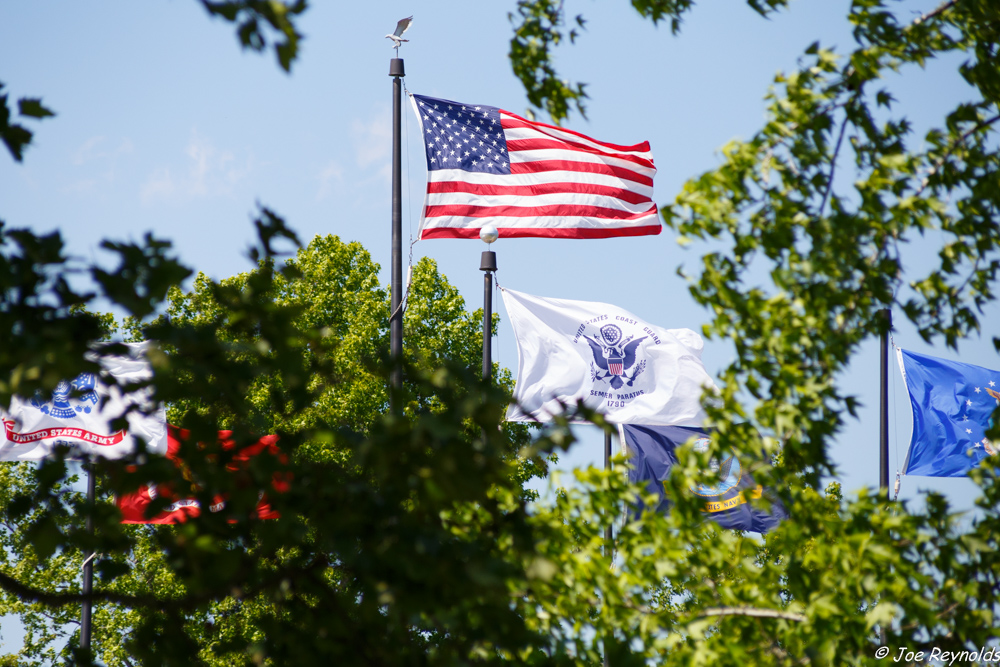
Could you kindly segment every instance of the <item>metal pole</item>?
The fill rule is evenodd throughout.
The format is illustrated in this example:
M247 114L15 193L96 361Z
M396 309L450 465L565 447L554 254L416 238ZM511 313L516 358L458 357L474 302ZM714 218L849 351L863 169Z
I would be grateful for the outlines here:
M392 366L390 380L392 389L399 390L402 386L402 374L401 365L402 355L403 315L401 307L402 297L402 216L401 175L401 104L402 92L401 79L405 74L403 58L391 58L389 75L393 77L393 145L392 168L392 240L391 263L391 303L390 332L390 355ZM393 405L393 413L400 407Z
M884 309L878 312L886 322L880 336L880 467L879 488L881 493L889 494L889 459L888 406L888 369L889 347L889 336L892 326L891 310Z
M612 436L610 432L605 432L604 447L604 462L606 471L611 471L612 442ZM610 523L605 529L606 555L610 555L612 547L612 529Z
M606 431L604 439L604 456L605 470L610 472L611 468L612 442L612 437L611 433ZM605 555L611 557L613 553L612 549L613 545L613 535L610 521L605 529ZM610 635L604 637L603 648L603 663L604 667L609 667L608 648Z
M89 534L94 535L93 511L95 503L96 491L95 476L93 462L89 462L85 464L88 473L87 502L88 513L86 521L86 527ZM91 634L92 604L90 600L84 600L82 604L81 617L81 624L80 645L83 650L89 652L91 643ZM82 594L87 595L92 592L93 574L93 552L87 556L83 568Z
M879 311L879 316L885 320L884 327L880 334L880 460L879 484L880 493L889 499L889 471L888 448L889 435L888 430L888 377L889 337L892 327L891 309L883 309ZM885 626L880 626L879 631L880 645L885 646L888 637Z
M485 382L489 383L491 379L492 369L491 339L492 335L492 273L497 270L496 255L495 251L482 251L480 270L484 272L484 299L482 377Z
M484 272L484 298L482 376L485 384L490 385L492 374L492 353L491 349L492 327L492 274L497 270L496 253L492 251L482 251L480 270ZM485 426L481 431L484 443L488 437Z

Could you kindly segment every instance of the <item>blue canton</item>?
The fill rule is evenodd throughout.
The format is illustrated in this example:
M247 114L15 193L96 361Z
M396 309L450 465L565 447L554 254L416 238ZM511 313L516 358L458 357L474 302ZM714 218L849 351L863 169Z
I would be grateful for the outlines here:
M414 95L419 109L423 130L428 170L449 169L460 169L471 172L510 175L510 168L507 145L503 132L498 108L484 105L465 105L450 101Z

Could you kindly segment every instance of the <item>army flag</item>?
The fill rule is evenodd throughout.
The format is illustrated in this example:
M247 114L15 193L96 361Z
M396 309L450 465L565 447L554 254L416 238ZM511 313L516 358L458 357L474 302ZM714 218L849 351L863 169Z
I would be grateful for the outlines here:
M723 460L712 462L712 471L718 480L712 485L701 484L690 489L691 494L705 498L705 517L716 522L723 528L765 533L775 528L788 514L783 504L756 482L737 456L731 455ZM620 425L620 435L630 458L629 482L642 484L659 498L658 504L650 509L656 511L669 511L670 503L664 484L677 460L676 448L693 439L695 451L706 451L711 434L697 427ZM764 495L768 495L769 508L765 509L764 503L753 501L761 499Z
M539 297L503 288L502 295L517 341L519 359L514 398L505 417L510 421L545 421L581 400L614 423L700 425L705 417L700 401L703 389L715 387L701 360L703 339L691 329L666 329L647 323L626 310L609 304Z
M145 343L127 344L126 356L101 357L102 374L84 373L72 380L60 382L49 396L15 397L6 411L0 411L3 427L0 437L0 461L31 461L44 459L58 446L70 448L73 458L103 457L119 459L135 449L136 437L144 440L149 451L163 454L167 448L167 428L164 408L153 404L149 388L123 394L119 387L102 381L101 375L111 376L118 384L142 383L152 378L152 370L144 355ZM127 429L113 430L108 423L126 414ZM139 405L141 410L129 409Z
M116 503L122 515L121 523L132 524L139 523L162 524L182 523L191 518L199 516L201 512L200 502L194 497L196 490L193 486L184 491L165 485L144 484L133 493L116 497ZM233 474L241 474L251 459L264 453L274 456L283 456L277 446L278 439L277 435L267 435L237 452L227 467ZM182 469L184 465L183 455L195 455L198 448L191 448L187 431L170 426L166 456ZM270 507L265 490L258 490L259 499L254 518L263 519L279 518L279 513ZM276 474L268 490L280 494L288 489L289 482L285 476ZM164 498L170 502L159 514L147 517L147 510L156 498ZM223 448L230 450L236 446L232 438L232 431L223 430L218 432L219 441ZM220 511L225 507L226 497L216 494L208 509L211 513Z
M653 198L653 177L656 171L648 142L627 147L600 141L561 127L535 122L494 106L465 104L417 95L410 96L421 126L428 173L426 197L418 238L478 238L481 227L488 222L497 227L500 237L598 238L660 234L662 227Z
M996 454L997 446L985 437L985 431L993 424L993 414L1000 400L1000 372L969 364L946 360L897 348L897 357L908 393L912 412L912 431L910 445L903 468L904 474L940 477L961 477L987 457Z

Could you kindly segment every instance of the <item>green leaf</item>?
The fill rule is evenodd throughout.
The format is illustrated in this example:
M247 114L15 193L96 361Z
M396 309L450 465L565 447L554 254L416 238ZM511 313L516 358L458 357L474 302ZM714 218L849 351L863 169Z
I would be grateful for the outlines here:
M40 118L51 117L55 115L52 111L42 105L41 99L33 98L20 98L18 102L20 115L42 119Z

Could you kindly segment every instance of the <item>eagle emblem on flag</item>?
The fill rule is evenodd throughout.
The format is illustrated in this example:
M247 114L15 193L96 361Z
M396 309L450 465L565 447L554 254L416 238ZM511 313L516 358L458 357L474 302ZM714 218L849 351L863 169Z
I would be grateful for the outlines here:
M717 482L713 484L700 484L692 489L696 495L709 497L720 496L727 493L739 485L743 477L743 471L739 461L735 456L729 456L720 464L719 459L713 458L709 461L710 473L717 478ZM696 439L693 450L700 453L707 452L710 446L710 439L706 437Z
M624 385L631 386L645 368L645 359L636 366L637 349L646 336L637 339L632 336L625 338L622 331L617 325L607 324L599 329L598 337L580 336L587 341L593 354L594 362L591 367L592 379L596 381L610 380L610 384L613 389L618 389ZM629 375L628 371L634 366L635 370Z
M99 401L96 391L96 376L91 373L83 373L71 382L63 380L58 383L51 396L51 400L46 400L43 395L37 394L30 401L31 406L38 409L43 413L58 419L68 419L74 417L79 413L89 414Z

